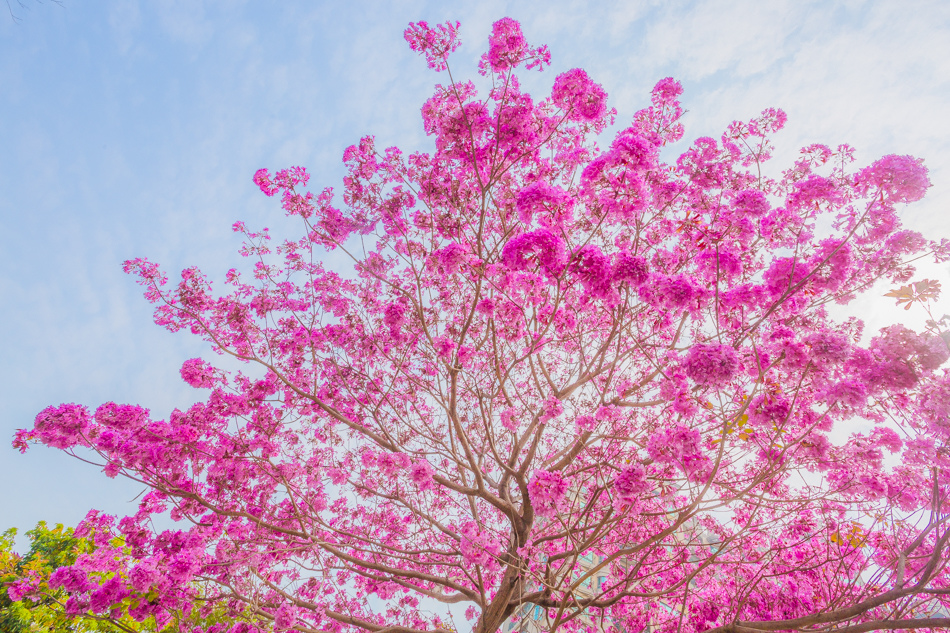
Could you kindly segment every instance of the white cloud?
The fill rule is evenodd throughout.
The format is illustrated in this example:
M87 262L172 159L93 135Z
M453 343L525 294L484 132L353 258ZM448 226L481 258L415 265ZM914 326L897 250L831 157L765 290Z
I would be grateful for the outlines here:
M521 19L529 42L550 45L555 69L525 82L546 91L557 72L583 65L605 87L624 121L644 105L654 81L669 74L685 80L688 137L717 136L733 118L748 118L773 104L789 111L789 127L777 137L776 168L786 166L800 146L813 142L852 143L865 163L887 152L925 156L935 184L927 200L906 210L907 223L931 235L950 235L950 26L950 4L942 2L793 3L789 1L629 2L535 1L306 3L205 3L164 1L160 3L75 4L18 29L3 27L0 43L0 100L6 113L0 124L0 224L2 235L0 292L11 307L0 318L0 328L11 337L0 376L3 430L7 437L45 405L74 399L94 405L109 399L146 403L160 416L195 397L176 375L181 361L208 349L188 334L170 335L151 324L150 310L118 265L127 257L147 255L172 271L197 263L217 279L234 263L237 240L227 229L237 219L282 230L291 226L274 201L258 194L249 179L257 167L309 166L314 189L340 184L342 149L366 133L376 134L379 144L418 149L432 146L421 130L419 109L433 84L447 77L431 73L401 38L408 21L461 19L464 45L454 66L461 75L472 74L494 20L506 15ZM69 489L78 474L47 450L2 460L12 478L21 468L31 493L4 492L9 521L28 527L39 518L74 521L78 507L120 495L108 484L95 489L98 472ZM872 328L907 316L874 298L850 308L872 316ZM55 516L63 503L56 479L74 502L72 513ZM929 268L920 274L946 278L946 266ZM54 475L40 477L45 463Z
M108 21L118 48L121 54L126 54L132 47L136 40L136 34L141 24L141 15L138 0L123 0L113 3L109 12Z

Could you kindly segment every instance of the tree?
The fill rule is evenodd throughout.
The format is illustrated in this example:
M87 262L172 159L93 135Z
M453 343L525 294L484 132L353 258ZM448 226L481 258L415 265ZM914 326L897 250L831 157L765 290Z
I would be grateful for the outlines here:
M178 632L188 625L218 626L220 631L232 628L236 621L227 617L221 607L187 609L187 613L162 614L158 619L151 617L135 619L129 615L129 609L135 614L139 605L155 599L154 595L129 592L112 608L102 613L68 613L69 593L63 587L63 577L72 574L71 567L97 550L95 537L77 538L71 529L59 524L51 529L42 521L26 533L31 542L29 552L21 557L12 550L17 529L9 529L0 536L0 581L9 588L0 594L0 630L4 633L95 633ZM87 578L89 592L109 587L118 570L114 568L104 572L100 571ZM108 551L113 552L123 544L114 538ZM201 587L195 585L195 597L202 596Z
M422 108L423 126L436 143L433 153L378 150L372 136L347 149L342 205L331 189L310 193L304 168L257 172L253 181L301 223L301 234L271 247L271 234L236 224L251 271L230 270L221 295L197 269L186 269L176 285L145 258L125 263L145 289L159 325L200 335L217 352L247 363L246 372L228 372L198 358L184 362L180 375L208 398L163 420L134 405L51 406L14 440L23 451L34 440L68 451L91 449L101 456L107 476L127 476L149 487L136 514L118 520L92 511L79 530L121 536L125 545L67 568L76 577L111 566L128 570L109 601L64 580L76 613L109 609L129 591L153 591L155 613L189 603L196 578L217 588L204 599L246 607L277 630L412 632L457 629L439 603L460 604L477 632L495 631L511 616L538 606L547 630L674 630L742 633L782 630L858 631L947 627L947 594L950 376L940 367L950 354L935 320L924 333L894 324L861 345L862 321L832 318L830 304L847 304L882 278L906 285L918 258L950 259L950 245L901 228L898 206L921 199L930 185L922 160L894 154L855 169L851 147L808 146L792 167L773 178L762 168L787 117L778 109L730 126L720 139L699 138L671 165L660 152L683 136L680 83L668 78L655 85L648 105L602 151L594 141L615 119L604 90L579 68L556 76L550 96L538 101L522 90L517 72L549 66L549 51L528 45L517 22L504 18L495 24L479 67L486 89L449 76ZM432 27L421 21L406 29L406 40L439 73L458 44L458 22ZM929 309L939 284L920 281L893 296ZM331 249L351 257L351 271L329 271L320 260ZM168 511L181 530L155 531L149 517Z
M23 19L17 15L11 2L11 0L6 0L6 4L11 20L15 23L19 24ZM26 10L30 10L30 6L23 1L25 0L13 0L19 9ZM62 0L50 0L55 4L60 5L58 6L63 7ZM35 0L38 4L42 4L42 0Z

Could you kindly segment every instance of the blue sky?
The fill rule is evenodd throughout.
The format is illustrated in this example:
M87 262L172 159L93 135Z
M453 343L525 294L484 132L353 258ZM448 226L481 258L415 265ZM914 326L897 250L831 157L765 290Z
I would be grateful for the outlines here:
M520 20L529 42L550 45L554 67L528 82L539 93L549 89L557 72L581 66L606 88L621 125L644 104L655 81L669 75L684 81L687 139L718 135L732 119L748 119L770 105L785 108L790 122L777 139L776 169L789 165L798 148L813 142L854 144L861 164L891 152L925 157L934 184L926 199L904 211L906 224L931 236L950 236L950 3L901 1L570 2L558 0L538 2L248 2L63 0L62 7L48 2L17 10L19 24L0 13L0 277L2 352L0 367L0 527L30 528L39 520L75 524L90 507L126 513L140 489L51 449L37 446L22 456L8 446L15 429L30 426L36 413L50 404L78 402L94 406L109 400L142 404L160 418L199 395L178 378L181 361L199 355L214 359L205 345L187 334L172 335L152 325L150 308L120 264L129 257L146 256L172 273L195 264L216 280L237 261L238 241L228 228L236 219L280 233L290 227L276 202L261 195L250 181L255 169L304 165L313 173L312 186L340 185L342 150L366 134L376 134L378 145L414 150L432 148L422 130L419 109L434 83L446 80L428 70L401 38L408 21L460 19L464 44L452 61L456 77L471 77L493 21L506 15ZM893 308L880 287L850 309L875 329L897 320L921 321ZM948 267L930 266L920 273L950 285Z

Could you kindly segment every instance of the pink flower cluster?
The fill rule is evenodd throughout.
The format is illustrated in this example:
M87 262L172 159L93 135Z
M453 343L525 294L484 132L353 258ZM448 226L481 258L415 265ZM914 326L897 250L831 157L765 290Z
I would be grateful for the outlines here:
M844 363L851 355L851 345L844 335L832 332L816 332L806 337L804 342L810 349L812 358L818 363L823 365Z
M506 243L502 251L502 261L506 267L515 271L528 270L534 260L544 273L550 276L558 276L562 271L567 263L567 256L563 242L554 234L545 228L535 231L522 234L512 239Z
M299 185L305 186L309 180L309 175L304 167L295 166L288 169L279 170L272 178L268 170L263 168L256 171L253 178L253 182L257 185L264 194L270 197L274 195L281 190L290 190Z
M35 420L33 429L29 434L29 439L38 440L47 445L57 448L64 449L83 443L88 435L92 420L86 407L76 404L63 404L56 407L48 407L38 414Z
M85 571L75 567L58 567L51 575L49 579L49 586L52 588L61 588L71 593L88 591L92 586Z
M434 264L438 270L444 274L449 275L459 272L466 261L468 253L463 245L456 243L451 243L445 247L434 252L430 255L430 259Z
M698 267L706 273L707 279L714 280L721 276L725 278L732 278L741 274L743 269L741 258L735 253L730 250L706 248L697 255L696 260Z
M807 209L822 202L841 203L842 199L837 183L830 179L812 173L806 179L799 181L794 184L792 193L788 196L788 204L790 209Z
M400 330L406 321L406 317L407 307L406 303L399 301L386 304L383 310L383 322L389 329L391 336L398 337Z
M613 487L619 499L629 502L634 502L640 499L644 495L651 490L652 486L646 476L646 470L641 464L635 464L622 469L620 473L614 481Z
M770 206L763 192L755 189L746 189L737 193L734 199L733 204L738 211L757 217L764 215L770 210Z
M568 483L561 473L542 470L536 470L528 485L528 490L532 506L538 516L550 518L554 516L561 510L565 500L565 495L568 489Z
M572 220L571 212L573 205L573 201L561 187L554 186L542 181L536 181L523 188L518 192L515 205L519 220L526 225L530 225L534 217L538 217L542 226L551 230L558 230Z
M863 407L867 401L867 389L862 381L854 380L844 380L831 385L822 393L824 400L832 404L836 403L852 409Z
M651 436L647 444L647 451L651 458L659 463L672 465L680 469L692 480L700 480L705 474L710 462L709 457L704 453L699 432L681 425L662 428Z
M656 167L659 156L659 148L653 140L647 138L638 130L634 128L629 128L618 135L612 143L610 154L617 164L635 172L646 172Z
M931 372L937 369L950 358L950 348L942 337L931 335L920 335L901 325L893 325L881 330L881 335L872 339L868 350L856 350L850 361L856 372L872 391L881 389L896 390L907 389L914 386L925 372Z
M647 280L649 273L649 269L645 258L633 255L627 251L621 251L617 256L613 268L613 280L618 283L623 284L628 284L635 288L643 284Z
M601 252L599 247L592 245L588 245L583 247L575 254L571 264L572 269L581 281L585 291L594 297L602 299L607 297L612 287L613 270L609 258Z
M855 177L856 187L863 192L870 192L874 189L880 190L889 202L897 202L908 203L922 199L931 184L928 175L928 170L923 164L923 160L905 155L887 155L857 173Z
M196 388L209 388L213 386L213 379L214 375L212 367L200 358L195 358L184 361L180 371L182 379L188 384Z
M510 18L503 18L493 23L492 32L489 38L489 49L486 55L486 59L492 71L496 73L500 73L517 66L523 61L528 51L528 45L521 30L520 23Z
M434 483L433 478L434 470L429 462L425 459L414 462L410 468L410 477L414 483L418 486L420 490L428 490L434 488Z
M409 44L411 49L424 55L429 68L438 71L446 70L448 55L458 49L461 44L458 34L459 22L453 23L449 21L431 28L426 21L420 21L415 23L411 23L404 33L404 38Z
M470 565L490 566L496 564L495 559L502 550L496 540L484 531L473 521L468 521L461 528L460 548L463 559Z
M592 81L584 70L577 68L561 74L556 78L552 91L552 102L564 111L568 119L573 121L588 122L598 121L604 117L607 111L606 101L608 96L600 85Z
M656 273L650 276L648 280L639 287L639 295L644 301L665 309L673 311L694 309L705 296L705 291L695 282L691 276L683 275L668 275Z
M739 362L734 349L730 345L715 344L694 344L688 352L683 363L683 368L687 376L698 384L713 387L721 387L729 383L737 374L739 367Z

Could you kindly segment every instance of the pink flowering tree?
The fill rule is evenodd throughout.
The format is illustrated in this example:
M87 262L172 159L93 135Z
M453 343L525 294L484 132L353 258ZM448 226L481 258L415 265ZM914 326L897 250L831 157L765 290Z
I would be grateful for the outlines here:
M197 358L184 363L181 378L207 395L205 401L161 419L134 405L62 405L46 409L14 441L97 452L108 476L127 476L149 487L135 514L120 519L91 511L76 533L96 539L99 548L59 575L72 613L110 613L125 599L138 619L214 604L233 604L274 630L408 632L459 630L491 631L530 610L549 631L643 630L738 633L791 630L848 632L949 627L950 376L941 368L950 353L939 321L920 333L898 324L862 339L862 321L831 316L882 278L904 286L892 295L922 310L936 297L937 283L911 282L915 258L950 259L950 245L901 228L898 209L923 197L930 184L922 160L895 154L857 168L851 147L812 145L778 178L762 171L786 114L772 108L715 138L698 138L671 164L660 159L664 147L684 137L679 82L664 78L653 88L648 105L601 147L595 141L615 120L604 89L579 68L556 76L550 94L539 98L523 92L517 73L548 66L548 50L528 45L517 21L497 21L479 66L483 88L448 76L420 111L435 150L408 154L365 137L343 154L348 171L341 193L309 189L303 168L257 172L254 181L300 223L300 233L279 242L237 223L253 272L230 271L219 291L195 268L173 282L144 258L125 264L145 289L159 326L198 334L215 352L247 363L245 372L227 372ZM405 32L408 44L445 78L459 26L416 23ZM330 271L320 261L332 249L350 256L351 269ZM168 513L179 529L154 530L151 517ZM195 601L195 583L218 588Z

